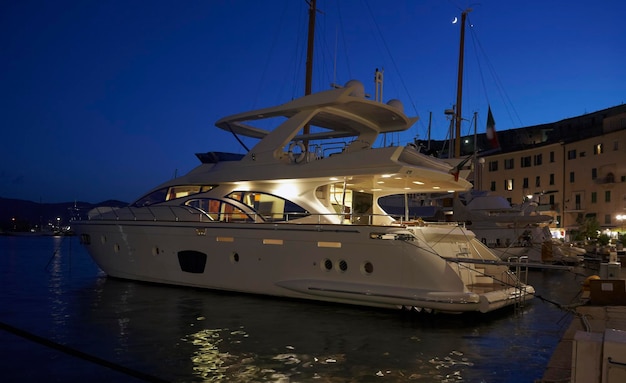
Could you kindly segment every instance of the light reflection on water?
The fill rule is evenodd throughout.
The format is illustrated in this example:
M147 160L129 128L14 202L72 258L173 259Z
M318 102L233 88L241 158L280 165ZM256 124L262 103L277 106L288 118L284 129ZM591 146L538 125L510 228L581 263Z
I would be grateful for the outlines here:
M470 367L474 364L460 351L453 350L448 355L441 357L436 356L428 360L415 359L412 366L405 370L379 369L355 365L351 366L346 354L318 354L314 355L299 353L295 346L286 345L283 353L272 355L262 355L251 353L240 354L222 351L219 347L221 343L240 344L250 336L243 330L231 331L227 329L204 329L188 336L184 340L197 347L192 356L194 374L208 382L218 382L226 380L233 382L243 382L260 381L285 383L295 381L342 382L347 381L365 381L369 379L385 377L394 381L406 380L419 381L463 382L462 367ZM383 356L390 356L386 351Z
M376 381L455 382L530 382L540 377L562 333L569 323L570 316L552 305L536 299L518 315L509 310L483 315L430 315L269 298L145 284L104 278L83 249L74 243L69 254L67 239L0 237L0 248L6 256L0 258L0 276L6 287L0 294L0 320L88 353L166 380L182 382L371 382ZM65 356L7 334L0 334L0 339L16 352L1 351L0 359L36 354L42 370L53 371L44 376L15 362L2 367L9 377L21 380L69 381L89 376L92 381L137 381L97 365ZM529 281L544 298L567 304L578 294L582 277L562 271L534 272ZM60 256L50 259L59 244L62 248Z

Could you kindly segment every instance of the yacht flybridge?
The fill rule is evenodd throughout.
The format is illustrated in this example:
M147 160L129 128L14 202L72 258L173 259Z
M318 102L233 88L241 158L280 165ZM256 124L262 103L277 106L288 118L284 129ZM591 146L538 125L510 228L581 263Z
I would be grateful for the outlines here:
M457 224L426 224L388 215L378 204L378 198L392 194L466 190L471 187L460 165L425 155L412 145L373 147L378 135L408 130L418 119L405 116L399 101L384 103L365 99L362 83L351 81L345 87L308 95L279 106L226 117L215 123L219 128L260 141L244 155L218 152L198 154L201 164L187 174L160 185L127 207L118 209L96 208L89 213L89 219L76 222L76 231L95 261L109 276L141 281L387 308L411 308L454 313L473 311L486 312L530 299L535 293L469 231ZM280 122L273 130L260 129L256 123L267 119Z

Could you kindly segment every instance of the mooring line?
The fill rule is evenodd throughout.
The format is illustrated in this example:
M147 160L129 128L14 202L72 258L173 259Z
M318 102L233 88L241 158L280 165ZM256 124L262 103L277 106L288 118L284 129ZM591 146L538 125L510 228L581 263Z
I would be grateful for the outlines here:
M54 349L75 357L94 363L147 382L156 383L164 383L169 381L147 374L129 368L95 356L86 353L58 343L7 324L0 321L0 328L13 334L37 343L49 348Z

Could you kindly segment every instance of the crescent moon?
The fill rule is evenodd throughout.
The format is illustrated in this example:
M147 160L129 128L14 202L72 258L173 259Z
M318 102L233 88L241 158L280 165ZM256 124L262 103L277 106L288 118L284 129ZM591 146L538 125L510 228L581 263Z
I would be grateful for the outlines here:
M458 18L455 16L452 22L452 24L456 24L458 22Z

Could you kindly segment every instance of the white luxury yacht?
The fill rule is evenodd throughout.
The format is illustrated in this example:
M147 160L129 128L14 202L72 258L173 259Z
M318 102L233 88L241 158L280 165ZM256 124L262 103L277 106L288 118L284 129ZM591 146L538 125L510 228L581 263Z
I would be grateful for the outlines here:
M548 225L552 218L548 215L543 215L536 211L538 204L530 198L520 205L513 206L503 197L484 191L461 192L453 201L454 219L459 222L465 222L467 227L498 256L503 259L525 256L530 263L536 263L578 265L582 260L585 250L564 244L557 240L553 240Z
M362 83L351 81L343 87L309 95L278 106L234 115L217 121L216 126L234 134L260 139L246 155L212 152L197 155L202 163L187 174L160 185L127 207L118 209L97 208L91 211L88 219L74 223L77 233L95 261L109 276L141 281L387 308L406 308L442 312L487 312L532 298L535 290L516 275L468 230L457 224L426 224L388 215L378 204L378 198L392 194L466 190L471 187L459 165L422 154L413 146L372 147L379 134L406 131L418 120L406 116L399 101L393 100L386 104L366 99ZM274 130L265 130L253 125L263 119L279 120Z

